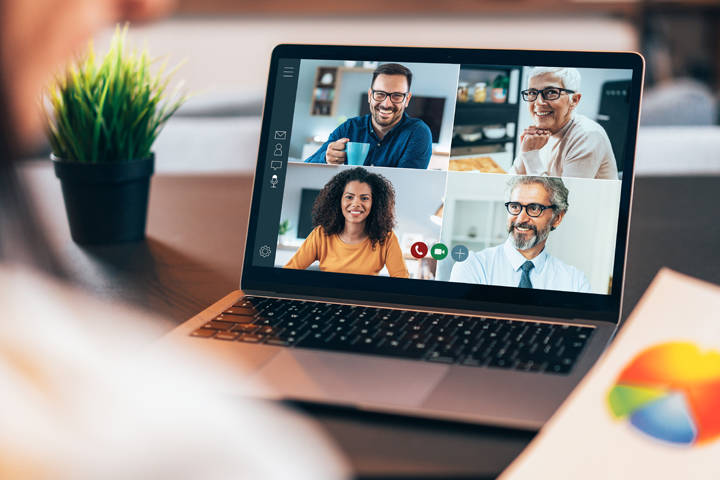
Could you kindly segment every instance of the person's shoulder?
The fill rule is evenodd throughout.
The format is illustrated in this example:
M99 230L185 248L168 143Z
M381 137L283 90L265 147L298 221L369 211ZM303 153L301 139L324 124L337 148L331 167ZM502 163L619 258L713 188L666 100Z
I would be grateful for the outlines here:
M594 120L584 115L576 114L575 121L581 132L588 135L593 135L600 134L604 136L607 136L604 128L598 123Z
M370 122L370 114L366 114L364 115L360 115L355 117L351 117L340 125L364 126Z
M502 248L502 244L494 247L490 247L477 251L470 251L466 260L454 263L451 273L451 278L455 281L464 281L470 283L484 282L487 281L488 272L493 270L498 248Z
M585 274L581 270L574 266L566 263L556 257L549 254L547 256L547 261L551 266L555 270L559 272L564 276L574 279L580 279L585 277Z
M398 239L396 235L393 230L390 230L386 237L386 240L389 241L398 241Z
M569 148L594 148L603 144L610 145L609 138L604 128L595 121L583 115L577 114L574 120L574 125L569 134L567 139Z
M392 248L396 245L400 247L399 240L396 234L391 230L386 236L384 241L382 244L382 248L386 250Z
M369 121L369 114L363 115L349 118L339 125L334 131L347 131L353 129L364 129Z
M485 263L493 259L500 253L502 249L504 244L500 244L492 247L488 247L482 250L476 251L470 251L469 257L481 263Z
M321 225L318 225L311 231L307 238L308 239L314 239L325 240L329 238L331 238L330 237Z
M429 126L421 119L416 117L412 117L405 113L404 116L404 125L406 129L410 130L426 132L429 134L431 133Z

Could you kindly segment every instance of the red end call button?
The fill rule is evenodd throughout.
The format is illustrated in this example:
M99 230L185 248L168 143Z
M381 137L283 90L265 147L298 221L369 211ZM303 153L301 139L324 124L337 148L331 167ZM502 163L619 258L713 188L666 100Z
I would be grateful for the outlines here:
M416 242L411 246L410 251L413 257L418 258L422 258L426 256L428 252L428 246L423 242Z

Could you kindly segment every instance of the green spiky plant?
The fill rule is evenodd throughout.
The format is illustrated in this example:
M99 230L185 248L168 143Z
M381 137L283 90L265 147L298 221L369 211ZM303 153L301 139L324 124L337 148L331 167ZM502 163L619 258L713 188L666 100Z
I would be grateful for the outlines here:
M187 95L180 95L177 88L171 95L167 94L168 84L179 65L166 73L166 63L161 64L156 73L151 72L152 61L146 50L126 52L127 25L122 28L116 27L109 52L98 62L91 41L87 53L58 77L49 88L48 94L49 106L46 110L48 135L54 156L62 161L86 163L100 163L123 162L149 158L152 146L165 123L187 99Z
M278 232L279 235L284 235L289 232L291 228L291 224L290 220L286 219L281 222L280 221Z

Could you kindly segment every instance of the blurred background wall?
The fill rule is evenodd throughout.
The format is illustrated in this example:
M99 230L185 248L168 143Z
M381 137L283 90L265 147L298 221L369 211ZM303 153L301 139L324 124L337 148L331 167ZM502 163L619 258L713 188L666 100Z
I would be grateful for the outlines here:
M630 50L642 52L648 63L641 126L679 126L718 125L717 99L720 86L720 3L716 0L663 1L622 0L528 1L469 0L419 1L408 0L348 2L275 0L252 2L245 0L179 0L179 8L173 17L151 25L131 25L130 40L137 46L147 45L153 56L167 56L173 61L187 60L177 76L195 96L171 121L157 143L158 171L198 172L203 171L253 171L260 126L258 118L261 113L270 52L278 43L445 46L487 48L575 49L588 50ZM645 142L641 131L638 172L668 148L655 149L655 140ZM688 145L709 144L716 153L720 145L718 129L705 130L700 140L691 134ZM704 169L713 164L710 150L683 155L700 159ZM110 30L96 42L102 51L111 34ZM654 134L648 129L648 138L668 138L668 134ZM681 153L687 150L684 144L676 147ZM684 166L682 171L694 171L692 166ZM197 162L198 157L213 161ZM671 137L684 138L682 133Z

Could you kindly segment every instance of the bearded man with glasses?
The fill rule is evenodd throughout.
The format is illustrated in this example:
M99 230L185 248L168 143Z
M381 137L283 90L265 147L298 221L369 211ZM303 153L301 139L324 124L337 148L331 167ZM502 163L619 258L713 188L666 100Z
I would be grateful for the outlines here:
M319 150L304 161L308 163L345 164L347 159L346 146L347 142L359 142L371 144L363 165L370 166L412 168L427 169L432 152L432 136L429 128L421 119L409 117L405 111L412 96L410 89L413 73L403 65L390 63L381 65L374 71L368 94L370 114L351 118L336 128Z
M478 252L470 252L466 261L455 263L451 272L450 281L466 283L577 292L590 292L590 285L584 273L575 267L567 264L547 253L545 248L550 232L559 227L569 207L568 200L569 193L561 178L523 176L512 177L508 185L509 199L505 204L508 214L507 222L508 236L504 243Z
M579 92L581 78L577 68L535 67L530 73L527 89L521 92L522 98L528 105L533 124L524 130L521 136L521 153L513 162L512 173L532 175L540 175L605 179L618 179L617 165L608 136L602 126L589 118L574 111L582 96Z

